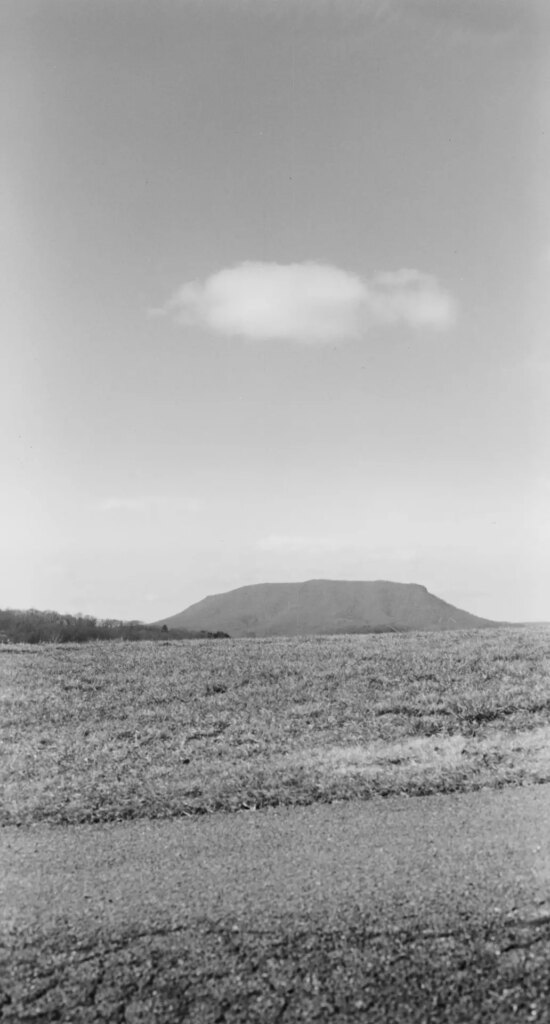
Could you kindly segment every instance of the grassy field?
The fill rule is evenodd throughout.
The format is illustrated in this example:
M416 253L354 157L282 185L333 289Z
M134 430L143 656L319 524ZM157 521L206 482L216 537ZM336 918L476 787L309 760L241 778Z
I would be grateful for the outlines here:
M100 642L78 646L0 647L1 822L5 823L115 821L129 818L182 816L215 811L405 793L409 795L550 780L550 627L462 632L294 639L169 642Z

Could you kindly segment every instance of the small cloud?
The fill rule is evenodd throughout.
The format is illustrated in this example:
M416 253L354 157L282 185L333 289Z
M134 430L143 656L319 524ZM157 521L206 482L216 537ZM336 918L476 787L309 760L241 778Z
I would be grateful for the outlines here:
M546 6L544 0L535 0L531 3L520 4L515 0L485 0L481 3L477 0L447 0L443 3L439 0L407 0L401 7L401 14L412 22L419 21L450 43L471 43L476 40L481 43L500 42L520 33L531 33L541 27L547 16Z
M349 540L345 540L341 538L329 537L322 537L318 538L301 536L293 536L273 534L259 540L256 545L259 550L266 551L289 551L312 550L336 550L349 545Z
M455 302L433 276L410 269L379 273L369 281L355 274L331 265L309 262L282 265L274 263L247 262L216 272L202 282L188 282L181 287L161 312L170 315L180 324L205 328L219 335L253 340L282 340L306 343L328 343L359 338L371 327L403 323L414 328L446 329L455 322Z
M411 269L402 269L397 271L380 273L373 278L369 290L369 302L370 311L375 323L386 323L390 324L402 322L416 328L427 327L439 329L451 327L456 320L456 305L449 293L442 289L434 276Z
M330 342L341 337L355 337L359 332L359 315L364 298L364 287L359 277L331 266L309 263L285 265L247 262L215 273L202 283L194 282L184 285L172 300L171 307L180 323L201 325L219 334L244 337L252 340L271 339Z
M99 509L104 512L127 510L134 511L143 507L143 503L141 499L136 499L112 497L110 498L106 498L99 502Z
M381 557L395 560L406 561L413 560L417 555L417 548L393 545L389 547L379 544L373 544L371 539L367 538L363 535L352 535L348 534L316 537L303 535L270 534L256 542L256 549L267 552L313 552L317 553L330 552L359 551L369 557Z
M201 502L194 498L171 498L163 496L139 496L135 497L109 497L100 501L98 507L101 512L129 512L133 513L148 512L161 509L171 509L175 511L198 511L201 507Z

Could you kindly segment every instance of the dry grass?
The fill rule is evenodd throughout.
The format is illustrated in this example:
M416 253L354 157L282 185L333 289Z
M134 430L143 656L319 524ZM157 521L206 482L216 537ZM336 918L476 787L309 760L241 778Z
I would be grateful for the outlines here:
M465 632L320 638L149 643L99 643L76 647L1 648L0 653L1 820L5 823L38 821L77 822L165 816L396 793L413 794L550 780L550 629L544 627Z

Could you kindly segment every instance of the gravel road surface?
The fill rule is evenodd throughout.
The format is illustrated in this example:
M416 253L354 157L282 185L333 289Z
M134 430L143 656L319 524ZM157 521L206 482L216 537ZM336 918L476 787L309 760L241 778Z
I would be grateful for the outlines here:
M550 1021L550 785L495 791L290 808L164 821L138 821L108 825L7 827L0 834L0 890L3 954L0 1014L8 1022L177 1022L289 1024L299 1021L436 1022Z

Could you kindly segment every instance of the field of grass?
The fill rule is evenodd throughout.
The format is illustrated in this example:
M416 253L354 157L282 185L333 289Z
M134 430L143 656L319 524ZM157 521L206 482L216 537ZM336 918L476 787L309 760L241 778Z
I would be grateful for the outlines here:
M460 632L285 639L169 642L100 642L77 646L0 647L0 819L1 823L114 821L131 818L171 816L402 793L413 794L550 781L550 627Z

